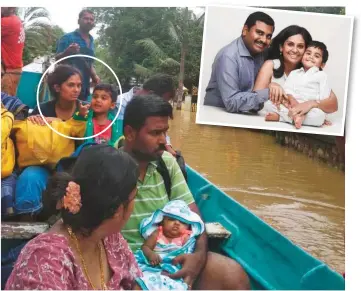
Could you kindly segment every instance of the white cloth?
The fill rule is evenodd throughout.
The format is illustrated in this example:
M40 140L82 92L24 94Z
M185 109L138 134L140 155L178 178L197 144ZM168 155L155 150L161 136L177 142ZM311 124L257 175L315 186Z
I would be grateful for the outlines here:
M328 83L327 75L324 71L320 71L318 67L312 67L306 71L302 68L292 71L289 75L283 87L286 93L287 94L291 94L297 101L301 102L321 100L325 99L329 97L331 92L331 89Z
M275 78L272 74L272 77L271 82L279 84L282 87L284 87L285 81L286 83L287 77L285 73L279 78ZM281 63L279 59L276 59L272 60L274 68L275 69L277 70L281 65Z
M121 104L121 108L120 113L118 119L124 120L124 116L125 108L126 106L133 97L134 93L135 86L128 91L129 92L123 93L123 94L118 96L117 99L116 105L119 106ZM123 98L122 103L121 102L121 96Z

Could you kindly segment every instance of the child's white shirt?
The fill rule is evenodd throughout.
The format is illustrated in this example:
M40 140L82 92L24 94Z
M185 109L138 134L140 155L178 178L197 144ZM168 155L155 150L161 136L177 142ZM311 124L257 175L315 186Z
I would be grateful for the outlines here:
M292 71L289 75L284 85L284 89L287 94L291 94L297 101L301 102L321 100L325 99L329 97L331 92L331 89L328 83L327 75L324 71L320 71L318 67L312 67L306 71L302 68Z

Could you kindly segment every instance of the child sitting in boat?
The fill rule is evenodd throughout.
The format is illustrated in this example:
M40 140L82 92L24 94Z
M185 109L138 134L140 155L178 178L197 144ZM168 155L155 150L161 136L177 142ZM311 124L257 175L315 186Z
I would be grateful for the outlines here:
M112 112L115 107L117 99L117 94L114 88L109 84L99 84L94 89L92 96L91 103L89 104L79 106L79 112L74 115L74 120L87 121L85 133L84 137L89 137L102 132L101 134L86 141L94 142L100 144L105 143L113 146L122 134L122 120L116 119L112 126L105 130L111 123L115 117Z
M327 74L322 70L324 67L328 59L328 51L326 46L324 43L317 41L311 41L308 46L302 58L302 68L292 71L289 75L284 85L285 94L287 94L287 98L284 98L279 110L271 101L265 102L265 109L269 112L264 119L267 121L280 121L294 124L297 129L301 128L303 124L313 126L321 126L328 123L329 125L329 121L325 121L327 114L318 108L320 101L329 97L331 93L331 89L327 80ZM313 108L306 114L302 115L293 113L291 109L299 103L308 102L313 100Z
M142 277L135 279L141 289L151 290L155 289L162 290L173 290L171 289L186 290L190 288L182 279L174 280L166 276L161 274L162 270L172 274L176 272L180 269L180 265L173 265L172 260L176 257L182 254L193 253L195 246L196 238L204 232L204 224L198 214L192 212L186 203L181 200L172 200L165 205L164 208L156 211L149 217L144 219L140 226L141 235L146 239L141 248L135 254L138 264L143 273Z

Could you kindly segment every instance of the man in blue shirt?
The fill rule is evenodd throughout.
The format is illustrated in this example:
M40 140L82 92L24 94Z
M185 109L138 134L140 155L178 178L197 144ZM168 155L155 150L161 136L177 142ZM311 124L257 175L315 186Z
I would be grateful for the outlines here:
M95 54L94 40L92 36L89 32L94 28L94 13L87 9L80 11L78 22L79 28L72 32L66 34L58 41L56 55L55 59L58 60L70 55L80 54L94 56ZM79 99L86 101L90 93L90 77L95 84L100 83L100 79L97 75L94 68L94 59L83 57L77 57L65 60L61 63L66 63L76 67L82 72L82 90Z
M213 64L211 77L207 87L204 101L204 105L208 105L225 108L228 112L235 113L257 112L263 108L263 103L268 99L269 89L253 91L254 83L258 72L264 61L264 57L263 53L267 47L269 47L274 29L274 21L268 14L261 12L255 12L249 15L242 30L242 36L238 38L220 50L216 56Z

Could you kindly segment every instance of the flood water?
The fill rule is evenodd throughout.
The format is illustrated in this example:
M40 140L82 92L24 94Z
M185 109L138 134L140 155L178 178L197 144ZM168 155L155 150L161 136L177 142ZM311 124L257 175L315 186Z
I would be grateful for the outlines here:
M319 161L310 159L305 155L290 148L283 147L275 142L275 137L266 134L258 131L236 128L202 125L195 124L195 113L187 111L174 111L174 119L170 124L170 135L173 147L181 150L188 164L224 191L305 250L324 262L337 271L344 272L345 264L345 179L344 172L334 169Z

